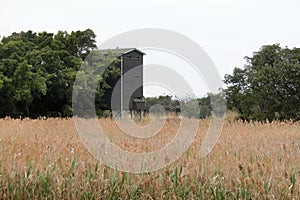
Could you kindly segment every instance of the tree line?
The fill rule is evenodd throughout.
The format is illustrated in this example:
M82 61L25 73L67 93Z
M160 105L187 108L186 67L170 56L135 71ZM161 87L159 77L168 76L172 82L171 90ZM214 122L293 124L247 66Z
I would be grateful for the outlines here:
M80 68L91 51L96 50L96 35L92 30L88 29L83 31L73 31L69 33L65 31L59 31L55 34L46 32L36 33L31 31L16 33L1 38L0 45L0 117L27 117L36 118L40 116L55 117L69 117L73 115L72 104L72 94L75 78ZM200 108L200 113L192 109L185 109L187 117L205 118L211 115L212 107L210 98L226 100L228 109L236 111L241 119L252 120L282 120L287 119L300 120L300 48L291 49L287 47L283 48L278 44L263 46L250 57L245 57L246 63L244 67L234 69L232 74L225 74L224 83L228 86L219 94L208 94L204 97L196 100ZM120 77L120 72L113 63L97 80L99 85L95 95L95 107L97 115L102 116L105 110L109 108L109 101L113 82ZM152 105L159 104L163 106L167 112L180 112L180 105L188 106L188 103L180 104L180 100L175 100L170 96L162 96L160 97L146 98L146 110L150 109ZM106 59L101 55L97 55L97 60ZM112 52L111 57L115 56Z

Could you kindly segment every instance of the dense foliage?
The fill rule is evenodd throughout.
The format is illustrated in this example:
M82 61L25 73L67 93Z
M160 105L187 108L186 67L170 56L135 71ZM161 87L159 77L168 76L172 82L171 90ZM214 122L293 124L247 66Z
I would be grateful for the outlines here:
M10 116L15 117L28 117L35 118L40 116L55 117L67 117L73 115L72 104L72 94L76 75L81 84L87 86L86 91L89 91L94 84L98 84L95 96L95 101L89 101L80 109L84 110L91 107L88 103L95 103L96 115L103 115L103 111L109 109L113 85L120 76L120 71L115 66L119 63L118 58L111 64L107 63L105 59L109 61L117 56L112 52L103 56L99 51L92 51L97 49L95 35L92 30L88 29L84 31L74 31L70 33L60 31L56 34L44 32L36 33L31 31L15 33L1 39L0 44L0 117ZM246 57L247 63L243 69L236 67L231 75L227 74L224 81L228 86L225 92L225 97L221 94L210 94L200 99L186 100L173 100L171 96L163 96L156 98L146 98L146 110L155 109L151 112L159 112L162 107L167 112L181 112L188 117L205 118L212 115L211 110L222 113L223 107L216 104L226 98L228 109L237 111L242 119L255 120L293 119L300 120L300 48L281 48L278 44L264 46L251 57ZM73 97L73 103L82 95L87 98L87 94L80 94L80 89L76 88L78 92ZM81 70L80 66L89 65L89 61L94 65L87 71ZM200 106L200 112L193 108L195 103ZM152 107L156 104L161 105L161 107ZM95 52L91 57L90 51ZM110 67L103 71L109 65Z
M247 63L244 68L245 69L235 68L232 75L225 75L225 83L229 85L226 91L228 108L236 110L240 113L240 117L249 120L264 120L267 118L270 120L280 120L287 119L300 120L300 48L288 49L290 48L282 48L277 44L264 46L257 52L254 52L253 57L246 57Z
M95 41L95 34L90 29L83 31L77 31L70 34L60 31L55 35L51 33L43 32L38 34L31 31L18 33L14 33L7 37L2 38L0 45L0 117L9 115L14 117L23 116L36 117L41 115L44 116L68 116L72 115L71 105L72 95L72 87L76 73L80 66L82 61L92 49L96 48Z
M182 115L190 118L203 119L210 117L213 113L216 115L223 115L226 109L223 107L224 103L224 96L221 94L216 94L209 93L202 98L188 97L180 99L176 99L169 95L156 97L151 97L145 98L145 107L146 111L149 111L155 114L156 113L161 114L162 112L161 108L166 112L180 113ZM155 106L159 104L161 106Z
M38 34L31 31L18 33L14 33L7 37L3 37L0 44L0 117L10 116L13 117L30 117L35 118L40 116L57 117L63 117L72 116L72 91L75 78L78 71L83 64L85 59L92 50L96 49L96 43L95 38L96 36L92 30L88 29L84 31L78 31L69 33L60 31L56 34L44 32ZM101 97L105 96L106 89L110 88L108 84L110 77L114 78L119 75L117 69L109 68L103 75L104 78L98 78L99 86L96 94L97 112L101 109L101 105L105 107L105 100ZM104 59L99 54L98 59Z

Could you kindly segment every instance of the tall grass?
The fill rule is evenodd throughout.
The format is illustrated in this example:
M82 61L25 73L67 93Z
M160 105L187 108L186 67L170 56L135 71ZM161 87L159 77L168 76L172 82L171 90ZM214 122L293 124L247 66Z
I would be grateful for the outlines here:
M197 157L200 146L209 125L209 119L199 121L199 129L194 143L182 157L170 166L155 172L140 174L132 174L118 171L104 166L91 155L87 151L80 141L75 129L73 119L21 120L7 118L0 121L0 199L7 199L300 199L299 181L300 177L300 123L284 122L262 123L256 122L248 123L230 120L226 121L221 137L210 155L201 159ZM118 128L115 122L109 119L99 119L99 122L111 140L124 149L137 152L146 152L160 148L170 141L177 131L180 120L176 119L169 119L161 131L154 138L138 140L123 133Z

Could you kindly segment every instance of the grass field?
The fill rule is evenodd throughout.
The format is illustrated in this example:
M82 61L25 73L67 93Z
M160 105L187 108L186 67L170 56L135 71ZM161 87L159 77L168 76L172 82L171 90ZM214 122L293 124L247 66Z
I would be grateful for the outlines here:
M0 195L1 199L125 199L300 199L300 122L246 123L239 121L226 120L221 137L210 155L204 158L197 157L204 136L208 128L209 120L200 120L198 133L194 142L181 158L171 165L161 170L149 173L139 174L124 173L104 166L91 155L82 144L76 131L73 119L22 120L0 119ZM146 152L160 148L164 145L175 135L179 125L179 119L169 119L158 135L148 141L144 139L140 141L122 133L111 119L99 119L99 122L111 140L124 149L137 152Z

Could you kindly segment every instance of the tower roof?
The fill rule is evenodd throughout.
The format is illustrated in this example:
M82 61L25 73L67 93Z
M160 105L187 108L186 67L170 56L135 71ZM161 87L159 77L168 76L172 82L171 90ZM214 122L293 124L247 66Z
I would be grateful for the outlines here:
M135 51L143 55L147 55L145 53L135 48L118 48L114 49L103 49L98 51L102 51L104 52L109 51L117 53L118 56L121 56L129 53L133 51Z

